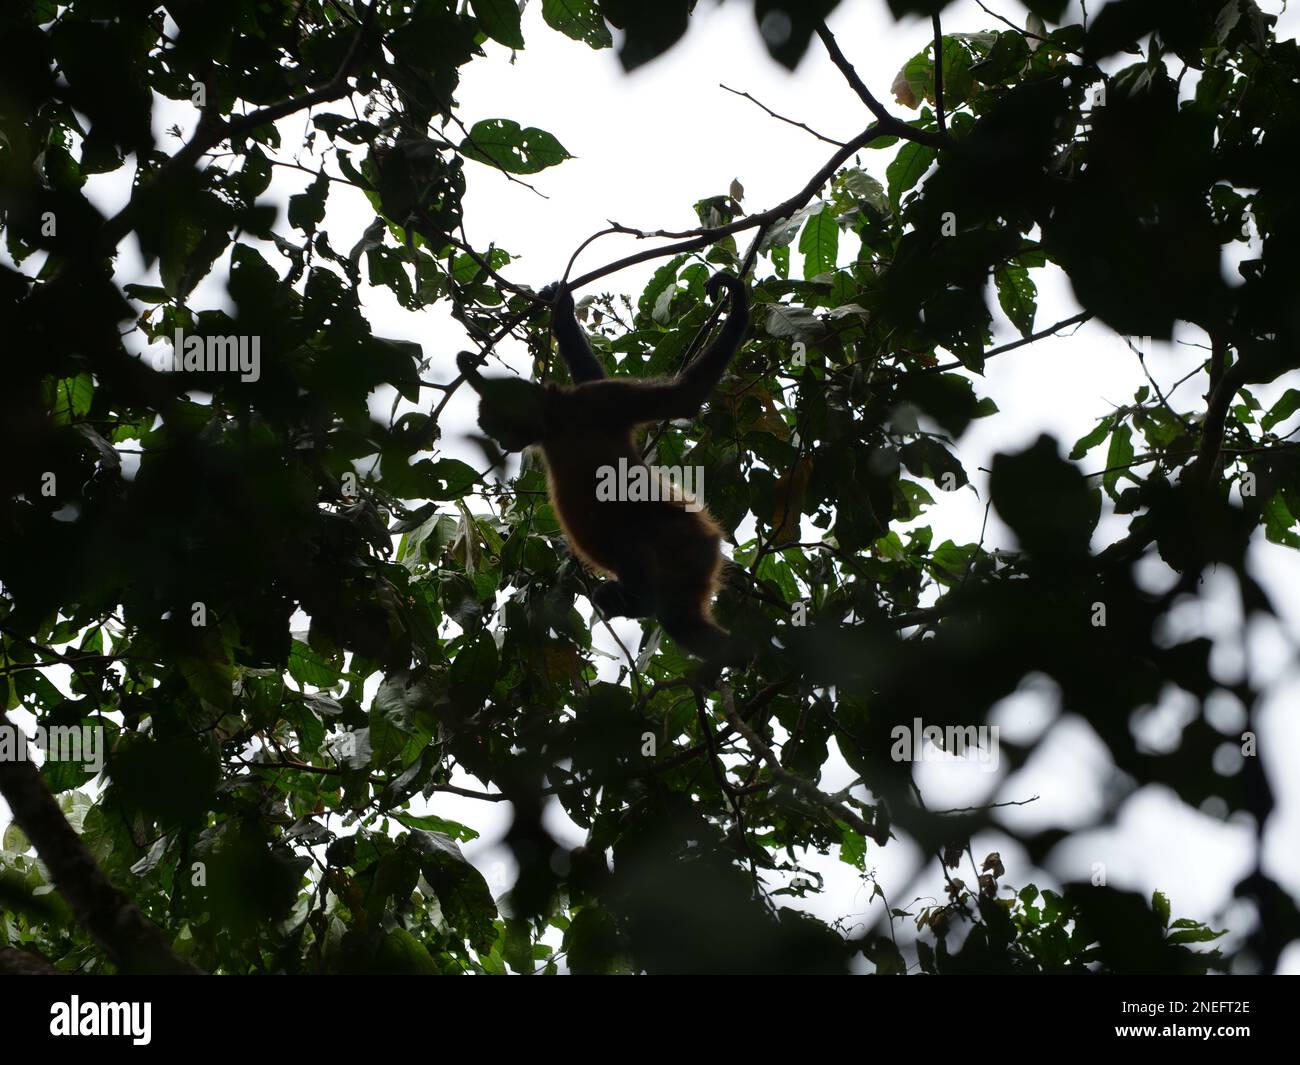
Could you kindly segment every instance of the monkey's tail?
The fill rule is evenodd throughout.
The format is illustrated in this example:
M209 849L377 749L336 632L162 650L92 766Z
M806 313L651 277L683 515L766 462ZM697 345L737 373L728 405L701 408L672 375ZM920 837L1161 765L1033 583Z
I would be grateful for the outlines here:
M716 297L720 289L725 288L734 302L739 302L744 300L746 296L745 284L739 279L726 271L718 271L709 278L706 283L706 293L711 297Z

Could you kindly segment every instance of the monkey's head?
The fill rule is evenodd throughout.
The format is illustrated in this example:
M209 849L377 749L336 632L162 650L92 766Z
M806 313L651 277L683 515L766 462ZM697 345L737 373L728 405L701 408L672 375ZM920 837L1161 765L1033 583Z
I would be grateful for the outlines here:
M467 381L480 396L478 425L506 451L519 451L542 440L545 430L545 420L543 416L544 390L533 382L513 377L485 378L478 373L475 356L468 352L461 352L457 357L458 366Z

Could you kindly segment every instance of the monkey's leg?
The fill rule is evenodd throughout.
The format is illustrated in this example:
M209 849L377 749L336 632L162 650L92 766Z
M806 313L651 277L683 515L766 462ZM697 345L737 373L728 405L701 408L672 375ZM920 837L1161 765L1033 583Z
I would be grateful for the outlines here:
M592 600L605 618L623 616L637 618L653 616L656 612L658 600L655 583L655 561L653 553L646 548L628 545L615 569L618 579L604 582L592 593Z
M707 618L699 610L677 610L662 612L657 618L665 630L682 648L705 661L729 664L737 660L741 653L738 644L730 634Z
M644 617L652 612L648 598L637 594L620 580L605 581L592 592L591 599L604 618L622 617Z

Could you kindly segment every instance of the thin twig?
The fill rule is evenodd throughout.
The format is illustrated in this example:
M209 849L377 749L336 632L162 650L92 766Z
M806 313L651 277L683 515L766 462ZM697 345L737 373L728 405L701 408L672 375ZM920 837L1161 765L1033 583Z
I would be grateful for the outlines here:
M626 228L611 222L609 227L598 231L587 238L580 244L570 257L560 281L560 288L564 288L567 284L567 280L579 255L596 240L603 236L615 233L625 233L629 232Z
M728 719L733 729L743 736L751 748L767 765L772 775L834 818L847 824L855 831L882 846L887 840L887 836L874 826L867 823L859 814L836 802L810 782L786 770L769 745L764 741L733 710L728 712Z
M1185 431L1191 434L1194 430L1183 415L1172 408L1168 401L1166 396L1152 375L1145 360L1145 354L1139 346L1135 345L1130 337L1124 335L1123 339L1126 345L1138 358L1139 362L1161 405L1178 421Z
M1079 313L1020 339L991 349L981 354L983 360L1014 350L1050 336L1072 325L1080 325L1087 322L1093 318L1093 313L1084 311ZM948 363L905 371L910 376L937 373L965 367L965 363L958 360Z
M1040 795L1035 795L1028 799L1009 801L959 808L929 811L934 815L953 815L966 813L979 812L1006 807L1023 806L1039 800Z
M1067 47L1058 41L1054 41L1049 38L1024 28L1018 26L1008 18L993 11L980 0L976 0L979 7L988 15L1002 22L1013 30L1026 38L1049 44L1053 47L1076 56L1082 56L1078 50Z
M712 768L715 779L730 807L735 821L737 835L747 853L751 874L757 882L758 876L756 861L747 836L744 814L737 791L726 778L726 770L719 753L701 689L697 686L693 686L693 693L697 708L697 717L702 736L708 752L708 760Z
M843 147L844 142L836 139L825 136L804 123L782 115L774 111L753 96L749 92L736 90L723 83L719 83L719 87L726 91L742 97L750 101L772 117L780 121L802 129L823 142Z

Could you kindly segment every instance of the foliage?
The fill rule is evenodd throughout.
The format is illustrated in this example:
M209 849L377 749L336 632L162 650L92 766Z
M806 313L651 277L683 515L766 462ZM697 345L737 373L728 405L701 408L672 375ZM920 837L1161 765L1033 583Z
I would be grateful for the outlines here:
M616 684L596 680L586 574L566 551L535 459L506 485L438 452L452 358L374 334L356 295L362 281L388 289L406 310L447 307L480 346L522 329L549 373L545 315L507 278L509 250L464 243L462 197L490 169L531 176L569 157L555 136L501 116L464 126L455 111L460 69L488 49L526 46L513 2L349 2L22 0L0 13L0 205L10 266L0 266L0 330L10 354L0 395L0 694L47 725L103 726L108 747L107 784L51 761L41 775L103 869L199 968L223 972L842 971L858 953L878 971L1204 971L1228 960L1188 949L1221 934L1112 888L1008 889L991 859L941 905L893 911L922 929L912 960L881 929L833 928L773 900L817 890L802 856L835 853L865 876L894 827L956 870L970 836L995 823L995 811L928 812L891 746L896 725L976 726L1030 675L1052 678L1064 708L1086 717L1128 780L1266 823L1273 799L1257 757L1230 773L1210 759L1226 738L1198 713L1166 754L1139 747L1130 721L1175 685L1200 705L1226 691L1253 722L1258 692L1211 671L1208 640L1170 641L1165 620L1210 565L1234 576L1247 614L1272 611L1243 562L1252 535L1300 546L1300 454L1285 431L1300 402L1295 388L1266 411L1246 387L1296 371L1300 321L1289 311L1300 274L1292 162L1300 153L1300 54L1251 0L1111 4L1089 24L951 34L907 64L893 88L908 121L863 133L815 198L767 221L752 278L754 327L730 378L696 424L654 430L655 461L703 466L710 510L736 541L719 619L766 649L716 692L692 687L690 660L652 625ZM1016 553L935 539L924 517L940 491L970 490L953 444L972 421L997 412L978 384L999 309L1025 339L1039 336L1035 273L1061 267L1086 311L1121 333L1166 338L1180 322L1204 331L1209 402L1198 409L1145 387L1069 451L1048 437L993 464L990 503L1019 539ZM703 285L713 268L742 269L747 217L736 189L701 203L702 236L665 261L636 301L600 295L586 307L597 355L616 374L672 373L709 315ZM67 969L114 967L55 895L17 826L4 837L0 944L30 946ZM694 5L544 0L540 27L602 49L620 28L628 68L671 47ZM462 770L511 803L516 887L498 900L459 847L477 833L431 812ZM153 373L123 341L167 342L177 336L260 338L260 375ZM1262 915L1246 945L1265 970L1300 929L1295 903L1258 869L1238 887ZM755 3L773 55L793 66L833 4ZM375 218L361 236L328 231L326 209L341 185L362 190ZM106 219L84 192L90 178L136 170L129 204ZM307 158L315 174L281 216L264 200L273 172ZM183 142L152 137L158 99L200 106ZM1136 584L1131 564L1152 545L1178 578L1159 595ZM553 841L541 818L552 796L589 839L572 852ZM136 239L158 284L118 284L114 255ZM1102 512L1133 516L1128 537L1095 555L1090 540ZM816 786L836 750L863 786L831 797ZM226 307L193 305L195 287L213 271L229 272ZM302 155L272 123L312 106ZM1258 252L1227 282L1219 260L1250 237ZM1035 863L1063 838L1054 830L1018 838ZM377 389L406 410L383 423L366 403ZM67 667L66 695L37 665ZM1010 770L1033 751L1003 742ZM897 14L943 6L891 0ZM1051 21L1063 3L1029 5Z

